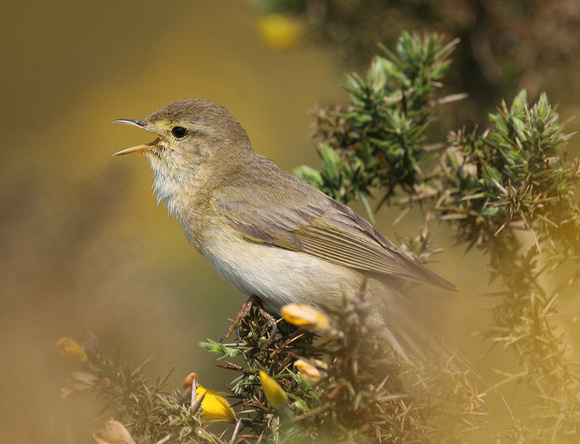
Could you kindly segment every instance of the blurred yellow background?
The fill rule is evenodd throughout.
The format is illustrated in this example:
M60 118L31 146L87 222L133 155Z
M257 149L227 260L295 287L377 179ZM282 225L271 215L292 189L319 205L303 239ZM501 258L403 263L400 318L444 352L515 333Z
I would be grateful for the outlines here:
M214 358L196 346L200 340L219 338L245 298L229 285L189 246L177 223L168 219L165 209L157 206L151 188L151 173L145 159L139 156L112 158L113 152L152 140L142 131L110 123L117 118L141 119L172 101L192 97L211 99L228 108L247 130L255 149L289 170L301 164L320 165L308 136L311 119L306 112L316 103L324 105L346 100L339 86L345 79L334 54L307 43L278 52L261 39L246 2L230 0L205 0L95 2L58 0L50 2L4 1L0 20L0 125L2 137L2 159L0 163L0 443L91 443L90 432L103 424L92 422L100 409L91 396L62 400L59 391L66 373L76 367L59 359L53 345L62 335L82 340L87 330L94 332L111 351L119 348L124 359L134 367L153 354L148 375L164 375L176 363L169 387L178 387L183 376L195 370L203 384L217 389L232 376L215 368ZM463 251L450 251L438 258L442 263L430 267L462 287L451 334L466 339L469 332L488 323L479 308L490 304L467 295L487 292L487 272L475 279L464 273L465 269L483 270L485 262L474 253L462 259ZM415 235L418 224L412 218L409 227L394 227L382 219L380 230L393 239L393 232ZM451 246L454 241L442 235L433 240L440 246ZM475 357L486 347L481 343L470 352Z

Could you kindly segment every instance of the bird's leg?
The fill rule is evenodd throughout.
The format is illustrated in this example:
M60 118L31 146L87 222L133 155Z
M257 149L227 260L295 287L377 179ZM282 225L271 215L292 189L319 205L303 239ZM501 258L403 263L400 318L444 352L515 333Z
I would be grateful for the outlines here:
M266 343L268 344L273 341L277 332L277 326L275 318L265 310L261 301L257 296L251 296L247 301L242 304L236 316L224 334L220 339L220 342L230 337L231 334L241 321L246 317L253 306L257 307L261 314L267 321L268 325L271 329L269 336Z
M256 305L261 314L266 320L270 329L270 333L266 342L266 344L270 344L274 341L277 331L277 323L275 318L269 313L265 310L260 300L258 299Z

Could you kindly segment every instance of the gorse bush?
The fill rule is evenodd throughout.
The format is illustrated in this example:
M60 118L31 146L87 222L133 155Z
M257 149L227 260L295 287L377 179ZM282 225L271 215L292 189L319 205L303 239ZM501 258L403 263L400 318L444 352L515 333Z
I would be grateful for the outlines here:
M493 327L483 335L493 344L501 344L514 351L523 370L519 373L506 375L506 379L524 383L539 394L532 406L533 413L510 438L520 436L535 437L540 441L578 438L580 392L577 364L568 360L566 335L558 332L551 320L556 313L556 301L564 289L576 283L578 277L579 209L574 194L579 177L578 159L568 163L566 157L568 136L564 134L556 113L543 93L537 104L529 105L525 91L520 92L510 107L503 103L497 113L490 115L491 127L482 134L463 130L450 132L446 144L433 144L424 135L432 110L440 102L433 94L436 88L425 86L441 77L429 77L429 73L443 74L448 63L440 58L449 52L450 46L440 48L440 43L434 36L422 38L404 33L397 46L399 62L389 51L387 64L378 56L364 80L358 76L350 76L347 87L351 94L351 104L344 109L316 111L318 130L314 133L321 138L318 147L322 163L320 173L304 166L296 173L321 189L334 188L336 196L347 200L351 195L365 202L370 193L383 194L382 203L397 195L396 205L406 212L419 203L429 207L427 221L435 214L455 228L459 240L469 248L476 246L489 256L492 280L500 277L505 289L493 309ZM573 270L560 286L550 289L543 286L541 277L565 264ZM390 137L399 136L404 153L390 143L377 143L368 135L382 132ZM353 114L359 115L357 136L338 138L339 126L351 134ZM386 87L383 95L374 93L375 85L397 85L396 91ZM423 112L413 109L416 102L422 104ZM424 249L425 242L408 245L411 250L417 245ZM419 90L425 95L416 99ZM389 69L376 69L379 64ZM530 247L526 235L533 241Z
M325 109L315 109L312 113L316 120L313 136L320 139L318 151L323 163L320 172L304 166L294 171L297 175L336 199L345 203L357 198L366 206L368 215L372 218L367 199L372 189L384 192L382 203L386 203L398 188L409 194L416 194L416 190L424 180L422 165L428 158L429 147L424 144L425 136L436 103L433 97L450 65L449 55L458 41L442 46L442 38L432 35L424 41L405 32L397 45L397 56L385 47L380 47L384 55L375 56L366 75L349 74L344 88L351 94L351 103L347 108Z

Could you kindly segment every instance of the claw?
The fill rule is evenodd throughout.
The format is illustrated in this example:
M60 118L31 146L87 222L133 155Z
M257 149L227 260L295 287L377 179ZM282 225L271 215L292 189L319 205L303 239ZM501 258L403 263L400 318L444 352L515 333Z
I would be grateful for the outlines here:
M242 304L236 316L224 334L220 339L221 342L230 337L233 331L245 317L246 317L253 306L257 307L261 314L266 320L271 330L268 338L265 344L269 344L274 341L277 331L277 326L275 318L265 310L260 299L255 296L251 296L247 301Z

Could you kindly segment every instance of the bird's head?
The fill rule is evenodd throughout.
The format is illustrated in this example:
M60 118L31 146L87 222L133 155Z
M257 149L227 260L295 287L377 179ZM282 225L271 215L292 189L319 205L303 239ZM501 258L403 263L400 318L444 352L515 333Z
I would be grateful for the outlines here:
M232 164L241 161L251 152L250 143L246 133L240 124L225 108L211 101L200 99L185 99L168 105L156 111L144 120L118 119L115 123L129 124L154 133L157 137L153 142L123 150L113 155L118 156L138 152L144 153L150 162L154 172L167 173L174 170L182 173L189 170L195 170L207 163L210 169L225 169Z
M144 120L135 120L121 119L114 122L132 125L149 131L157 136L153 142L128 148L113 155L117 156L140 152L144 154L149 161L154 174L154 187L159 201L165 201L170 214L178 216L189 205L188 196L200 190L208 191L226 181L230 171L241 167L255 154L250 147L250 142L245 131L240 124L225 108L211 101L199 99L185 99L168 105L156 111Z

